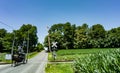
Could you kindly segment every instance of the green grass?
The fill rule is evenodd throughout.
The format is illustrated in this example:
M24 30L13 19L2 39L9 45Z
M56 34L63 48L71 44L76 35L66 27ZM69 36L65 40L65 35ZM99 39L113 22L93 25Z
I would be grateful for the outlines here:
M56 52L57 54L56 62L57 61L70 61L74 60L79 57L84 57L89 55L90 54L94 54L100 52L100 51L105 52L109 50L114 50L112 49L72 49L70 50L60 50ZM48 60L50 61L54 61L51 53L49 53Z
M47 64L47 66L45 70L46 70L46 73L73 73L73 71L72 64L60 63L55 63L51 64Z
M5 56L6 53L0 53L0 62L4 60Z

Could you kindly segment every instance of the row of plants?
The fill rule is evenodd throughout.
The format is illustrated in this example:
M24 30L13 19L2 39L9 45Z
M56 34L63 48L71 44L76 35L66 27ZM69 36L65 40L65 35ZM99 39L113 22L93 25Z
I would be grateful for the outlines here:
M106 52L101 52L94 54L89 54L88 56L84 57L77 58L74 62L73 67L74 65L73 69L74 67L74 73L119 73L120 71L120 49L113 49L115 50L110 50Z

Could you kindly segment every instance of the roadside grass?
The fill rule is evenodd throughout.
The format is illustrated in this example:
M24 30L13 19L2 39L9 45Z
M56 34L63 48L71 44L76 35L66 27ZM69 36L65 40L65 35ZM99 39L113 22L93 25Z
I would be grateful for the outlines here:
M0 62L4 61L5 59L5 54L7 53L0 53Z
M46 73L73 73L73 71L72 64L68 63L70 64L66 63L55 63L51 64L47 64L46 71Z
M11 63L11 60L7 60L6 61L5 56L7 53L0 53L0 62L9 63ZM40 52L32 52L28 54L28 59L32 58L38 54Z

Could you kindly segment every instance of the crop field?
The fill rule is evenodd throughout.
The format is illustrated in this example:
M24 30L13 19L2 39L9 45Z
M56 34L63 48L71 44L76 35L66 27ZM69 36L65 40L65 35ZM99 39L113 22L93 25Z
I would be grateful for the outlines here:
M62 61L66 62L66 63L62 63L56 64L57 63L48 64L46 68L46 73L56 73L57 70L58 72L59 73L84 73L85 70L86 72L87 73L91 72L93 73L97 72L98 73L115 72L110 70L110 69L115 68L117 71L118 73L120 69L120 62L119 64L120 58L120 53L119 49L115 48L113 49L80 49L72 50L74 49L70 50L61 50L57 51L57 57L55 61L52 58L52 56L49 52L49 61L53 61L53 62L57 61L62 62ZM73 61L73 63L67 63L68 61ZM110 64L113 62L114 64ZM99 67L103 67L103 69L101 68ZM68 72L65 71L69 70L68 71ZM106 66L105 64L106 62ZM117 54L114 54L115 53ZM112 60L113 58L113 61ZM115 67L116 66L118 67ZM64 69L61 69L62 68ZM66 69L68 70L65 70Z
M110 49L111 48L108 49L104 48L106 49L78 49L64 50L60 50L56 52L57 56L56 60L55 61L72 61L79 57L89 56L87 55L91 54L94 54L100 52L100 51L105 52L109 50L114 50L112 48ZM50 61L54 61L52 55L53 54L49 53L48 60Z
M105 52L101 52L94 54L90 55L86 57L79 58L74 61L74 66L73 64L75 73L120 73L120 49L115 49L117 50L112 50Z

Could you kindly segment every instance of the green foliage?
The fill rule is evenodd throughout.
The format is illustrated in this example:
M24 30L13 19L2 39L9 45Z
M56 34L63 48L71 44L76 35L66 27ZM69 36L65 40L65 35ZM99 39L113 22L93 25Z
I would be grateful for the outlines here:
M38 43L36 49L36 51L40 52L40 51L44 49L43 45L40 43Z
M60 63L54 63L52 64L47 64L47 65L46 69L45 67L46 73L73 73L72 64Z
M73 46L73 44L74 40L73 42L74 38L75 27L77 26L74 25L70 25L72 24L68 22L66 23L55 24L52 26L51 27L49 30L50 41L52 41L50 42L57 41L58 42L58 46L59 50L61 48L66 48L66 49L74 47ZM48 40L47 36L48 38L48 34L45 38L44 44L46 48L47 46L48 48Z
M5 59L4 56L5 58L5 53L0 53L0 62L4 60Z
M91 54L85 57L81 57L75 60L74 65L74 69L75 73L119 73L120 71L120 62L119 64L120 60L120 49L114 49L116 50L111 50L107 52L100 52L95 54Z
M26 51L27 45L30 45L29 46L29 52L30 52L38 50L36 49L35 48L38 42L37 31L37 27L36 26L32 26L32 24L24 24L19 28L21 29L15 30L14 29L12 33L8 33L5 29L0 29L0 52L6 52L10 53L11 51L12 46L13 42L13 39L15 39L14 50L16 50L17 49L19 45L23 46L23 41L25 41L24 48L25 52ZM27 43L28 39L29 40L29 44L28 44ZM15 34L15 38L14 36Z
M21 29L17 30L14 31L16 39L15 40L15 45L16 47L20 45L23 45L23 41L25 41L26 42L25 45L27 45L27 42L29 39L29 51L34 51L35 50L35 46L36 46L38 41L37 32L37 27L36 26L32 26L32 24L24 24L19 28Z
M58 49L61 49L66 48L64 49L73 48L119 48L120 46L120 27L111 29L112 30L106 31L104 28L101 24L96 24L90 27L86 24L86 23L81 26L77 26L74 24L73 26L71 23L67 22L67 23L54 24L49 30L50 39L51 42L56 41L58 42ZM45 43L45 47L48 47L48 37L47 39L48 34L45 38L44 45Z
M75 39L74 43L76 45L73 47L78 48L87 48L87 43L88 39L87 35L88 25L87 24L83 24L82 26L77 27L76 32L75 30L75 34L74 41Z
M4 29L0 29L0 37L2 38L6 35L7 31Z
M106 31L105 31L104 27L100 24L95 24L97 25L93 25L90 29L91 32L89 33L91 38L94 39L104 38L105 36Z

